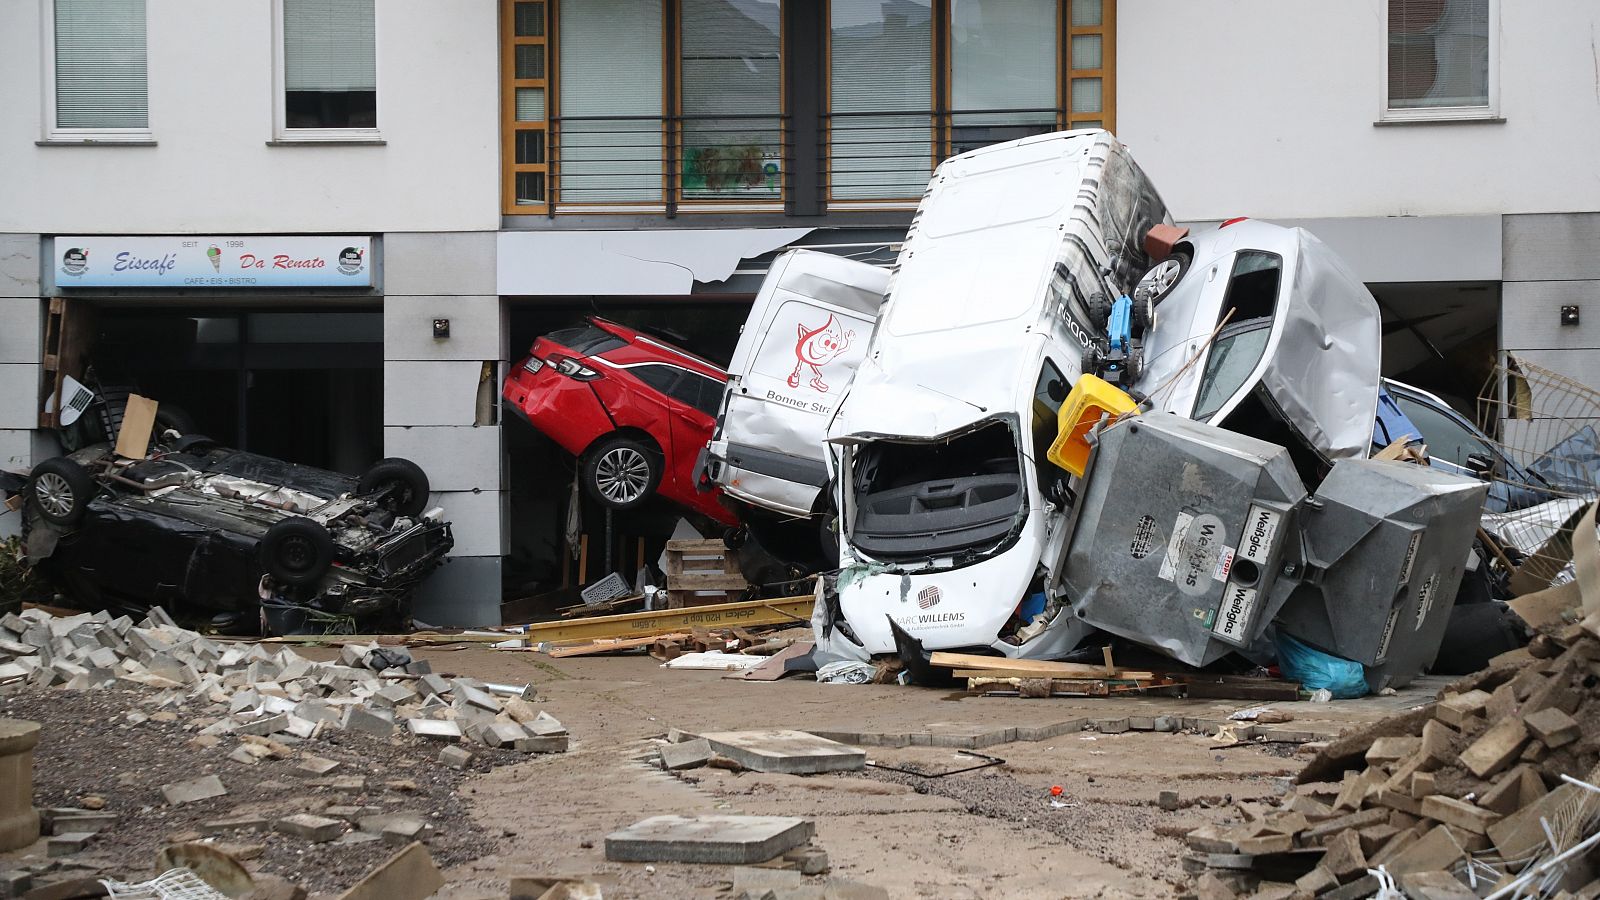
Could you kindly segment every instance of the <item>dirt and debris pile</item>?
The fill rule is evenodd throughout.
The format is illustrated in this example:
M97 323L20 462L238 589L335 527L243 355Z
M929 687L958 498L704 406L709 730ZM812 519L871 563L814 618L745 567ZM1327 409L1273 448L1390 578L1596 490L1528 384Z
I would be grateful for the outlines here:
M526 752L565 752L569 736L559 721L531 706L532 686L491 685L471 678L446 679L401 648L345 645L337 662L314 662L286 648L272 652L260 644L221 643L177 626L158 606L138 626L127 616L113 618L106 611L59 618L36 608L0 617L0 682L83 690L134 685L161 690L158 707L184 707L194 703L218 707L218 715L200 734L313 739L329 731L356 730L387 738L398 730L422 739L456 742L466 739L486 746ZM239 754L260 756L252 744L242 744Z
M1592 618L1501 656L1489 667L1446 688L1434 702L1333 742L1302 771L1299 782L1276 810L1248 809L1241 824L1203 827L1188 834L1186 868L1200 876L1200 896L1259 890L1262 896L1308 895L1338 899L1371 896L1390 878L1409 896L1470 896L1486 887L1521 880L1590 897L1600 895L1600 875L1583 858L1600 822L1600 723L1600 618Z

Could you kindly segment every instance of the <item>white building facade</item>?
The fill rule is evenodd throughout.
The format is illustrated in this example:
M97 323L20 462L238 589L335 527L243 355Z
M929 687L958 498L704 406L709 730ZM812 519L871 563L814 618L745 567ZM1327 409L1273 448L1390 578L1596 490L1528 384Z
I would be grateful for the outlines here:
M227 444L356 474L382 456L405 455L422 465L455 524L454 559L431 580L417 616L435 622L496 621L502 548L499 419L480 413L480 382L506 355L494 270L498 167L497 5L491 0L443 3L265 0L218 4L191 0L17 0L0 6L0 398L0 467L20 469L62 450L43 408L60 370L89 365L100 383L126 386L184 409L202 431ZM434 338L435 319L450 319L449 338ZM15 530L15 513L0 528Z

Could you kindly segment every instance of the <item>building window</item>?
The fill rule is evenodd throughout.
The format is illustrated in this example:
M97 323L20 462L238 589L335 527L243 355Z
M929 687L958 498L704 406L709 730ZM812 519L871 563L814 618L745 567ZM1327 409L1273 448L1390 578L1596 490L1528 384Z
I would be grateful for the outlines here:
M1065 128L1107 127L1113 118L1111 96L1113 0L903 0L889 5L877 0L829 0L828 198L833 201L913 201L922 194L934 165L945 157L997 142Z
M933 167L948 156L988 144L1065 128L1111 127L1114 120L1114 0L761 0L501 0L503 212L510 213L604 212L759 211L818 209L821 201L904 207L921 197Z
M503 65L509 79L508 90L504 92L504 130L508 143L502 150L509 163L509 177L506 182L506 208L544 207L548 201L549 179L548 127L550 98L549 34L549 4L544 0L507 0L502 6L503 18L510 26Z
M663 35L662 0L582 0L560 4L558 45L560 86L558 131L559 199L568 204L661 204L664 198Z
M52 45L46 54L49 79L54 89L46 114L47 137L52 140L141 141L149 140L147 57L145 0L55 0L46 3L46 30Z
M780 39L780 0L753 0L735 5L722 0L681 0L680 106L682 141L682 192L685 199L779 199L782 150Z
M278 136L280 140L353 140L377 138L377 97L375 0L279 0L279 48Z
M1496 69L1498 0L1388 0L1385 120L1473 118L1496 117L1497 89Z

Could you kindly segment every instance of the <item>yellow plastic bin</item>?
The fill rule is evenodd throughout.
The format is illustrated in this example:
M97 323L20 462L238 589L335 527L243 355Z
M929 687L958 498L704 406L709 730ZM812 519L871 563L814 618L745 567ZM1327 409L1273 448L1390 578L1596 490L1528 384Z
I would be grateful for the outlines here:
M1093 375L1085 374L1078 379L1058 412L1058 434L1047 454L1048 461L1082 478L1091 452L1085 437L1105 413L1113 418L1137 411L1137 405L1130 396L1113 385Z

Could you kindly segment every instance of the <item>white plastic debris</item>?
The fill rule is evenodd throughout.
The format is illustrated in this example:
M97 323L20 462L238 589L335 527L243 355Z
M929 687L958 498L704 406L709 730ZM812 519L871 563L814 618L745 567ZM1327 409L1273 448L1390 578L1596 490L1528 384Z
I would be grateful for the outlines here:
M816 680L821 683L838 684L865 684L870 682L876 673L876 669L873 665L859 661L841 660L820 666L816 674Z
M199 878L192 870L182 867L171 869L148 881L136 883L126 883L105 879L101 881L112 900L227 900L227 895L221 893Z

